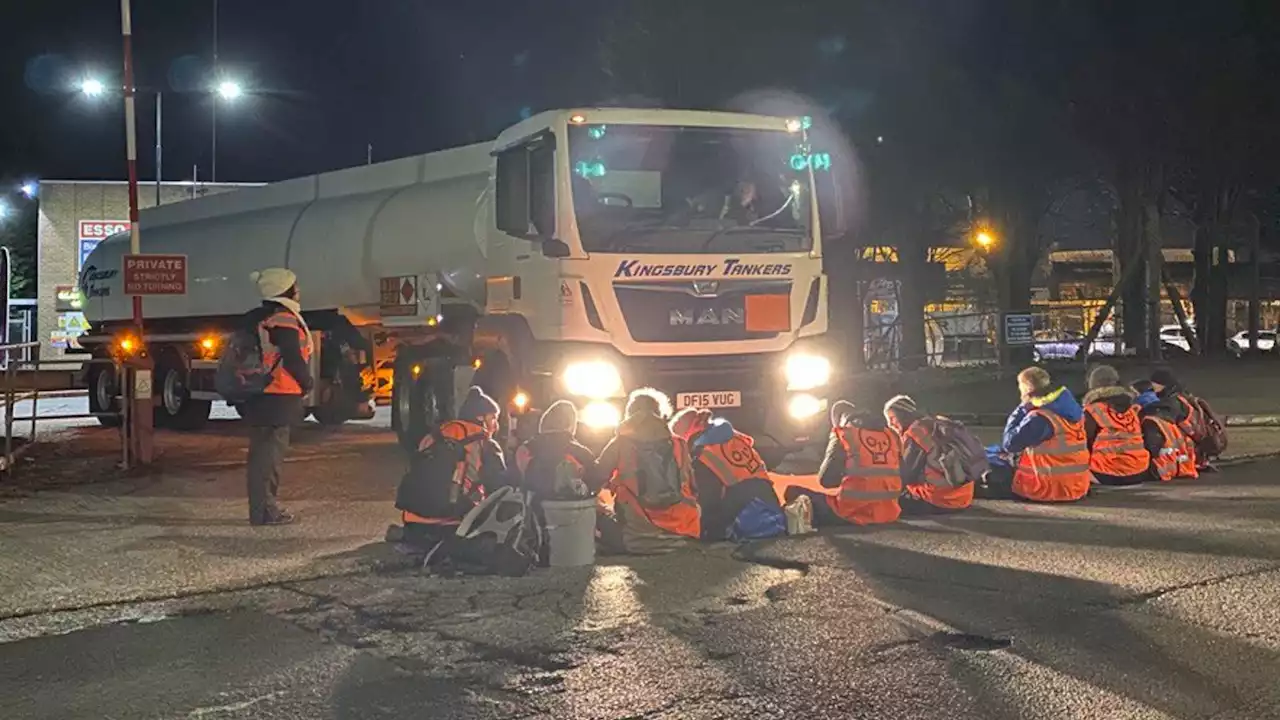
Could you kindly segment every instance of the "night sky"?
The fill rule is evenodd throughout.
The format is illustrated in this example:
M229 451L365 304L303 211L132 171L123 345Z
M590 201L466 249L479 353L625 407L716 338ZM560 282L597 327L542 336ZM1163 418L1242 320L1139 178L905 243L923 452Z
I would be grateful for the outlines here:
M598 91L593 32L601 16L590 2L512 0L335 2L330 0L221 0L219 7L219 61L223 75L241 79L251 94L218 110L218 180L231 181L272 180L365 162L367 143L374 145L375 159L385 159L488 138L526 112L589 99ZM112 88L123 83L119 3L111 0L40 0L4 3L5 43L0 44L0 97L7 111L0 137L0 176L75 179L121 178L124 174L123 102L119 95L89 100L76 91L80 78L99 75ZM211 0L133 0L137 86L164 90L165 178L189 180L195 163L207 181L211 130L209 83L213 40ZM139 97L140 176L153 178L154 106L150 96Z

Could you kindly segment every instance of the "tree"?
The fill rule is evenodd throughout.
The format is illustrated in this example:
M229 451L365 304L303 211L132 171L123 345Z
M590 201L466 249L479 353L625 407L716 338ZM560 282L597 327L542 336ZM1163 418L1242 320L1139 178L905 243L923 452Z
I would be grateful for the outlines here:
M11 265L10 272L11 282L10 293L13 298L26 298L35 297L36 291L37 245L37 224L38 214L36 204L32 202L24 202L12 208L8 217L0 220L0 245L9 249Z

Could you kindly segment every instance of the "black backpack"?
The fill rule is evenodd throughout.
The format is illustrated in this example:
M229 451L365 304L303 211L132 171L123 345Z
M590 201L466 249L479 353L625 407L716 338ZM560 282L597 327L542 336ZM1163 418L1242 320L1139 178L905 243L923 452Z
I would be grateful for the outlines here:
M398 487L395 508L425 517L461 517L484 498L478 488L471 488L469 494L463 483L467 445L483 440L484 436L477 434L458 440L444 437L437 427L429 433L430 442L411 456L409 469Z
M260 332L243 329L234 333L222 353L215 374L215 389L228 404L240 404L263 394L272 381L274 372L281 362L280 357L269 367L265 364Z
M638 499L643 506L654 509L668 508L683 500L681 472L676 461L674 440L668 439L651 442L643 442L633 441L633 451L635 455L638 492Z

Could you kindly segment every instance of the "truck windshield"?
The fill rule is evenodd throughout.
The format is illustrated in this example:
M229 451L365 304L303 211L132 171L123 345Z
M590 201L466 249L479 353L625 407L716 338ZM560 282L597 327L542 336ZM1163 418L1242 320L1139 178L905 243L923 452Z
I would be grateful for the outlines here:
M758 253L807 251L811 248L809 172L793 169L801 139L783 131L667 126L615 125L582 125L569 128L573 200L583 247L588 252L669 253Z

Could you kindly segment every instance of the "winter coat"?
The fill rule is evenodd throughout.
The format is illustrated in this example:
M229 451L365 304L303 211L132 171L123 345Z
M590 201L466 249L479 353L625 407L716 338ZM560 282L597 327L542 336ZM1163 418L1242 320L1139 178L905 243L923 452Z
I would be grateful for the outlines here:
M727 420L720 419L708 425L706 429L694 436L690 444L693 463L695 491L702 514L703 538L709 540L723 540L737 517L752 499L758 499L767 505L779 507L777 496L771 483L767 478L767 468L761 468L761 476L741 481L727 487L707 464L696 459L703 448L728 442L735 437L736 431Z
M256 396L243 405L244 416L251 425L280 427L296 424L305 418L304 396L312 390L314 383L309 365L303 357L299 333L285 326L268 329L268 340L280 350L282 368L297 380L303 391L303 395L264 394ZM259 326L274 313L287 310L283 305L266 299L261 305L243 316L244 329L256 336Z
M1053 426L1049 421L1038 415L1032 415L1031 411L1038 409L1046 409L1052 411L1067 422L1079 422L1084 414L1082 407L1064 386L1043 396L1033 398L1031 402L1020 405L1009 415L1002 438L1001 449L1004 453L1015 454L1049 440L1053 434Z
M552 431L538 434L525 443L517 452L518 462L512 464L511 472L518 480L519 485L542 499L552 497L556 478L540 473L538 459L544 458L557 461L551 463L552 468L562 458L566 456L572 457L583 469L584 482L596 476L595 468L596 458L590 450L578 442L572 434L566 431ZM521 472L519 460L527 453L530 460L524 471ZM600 485L587 485L594 493L600 489Z

